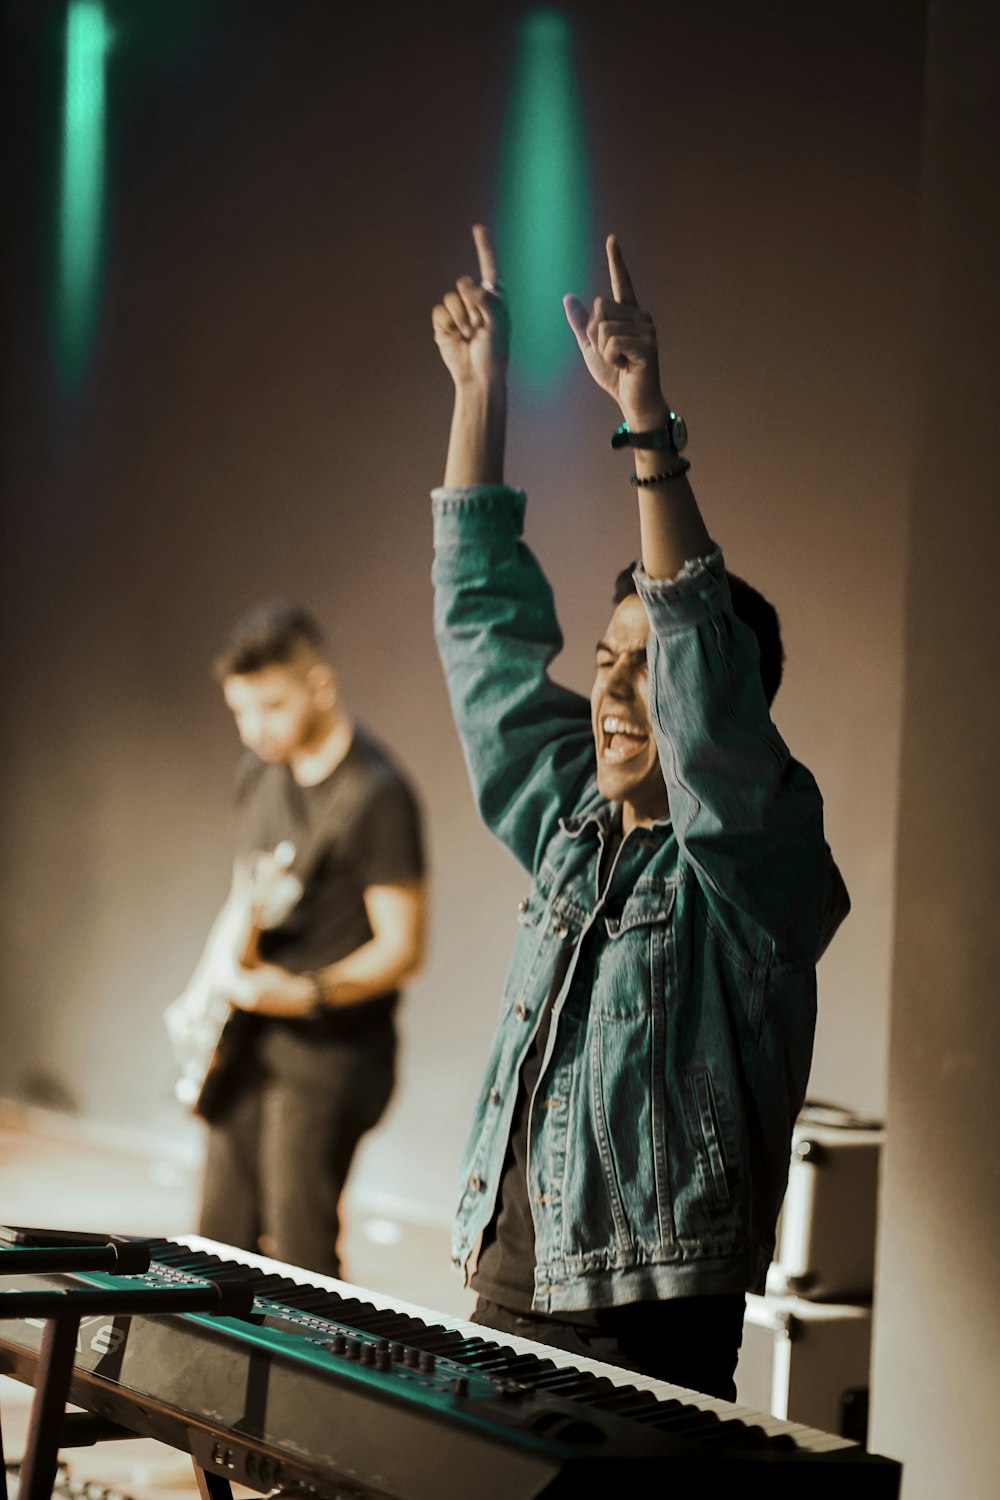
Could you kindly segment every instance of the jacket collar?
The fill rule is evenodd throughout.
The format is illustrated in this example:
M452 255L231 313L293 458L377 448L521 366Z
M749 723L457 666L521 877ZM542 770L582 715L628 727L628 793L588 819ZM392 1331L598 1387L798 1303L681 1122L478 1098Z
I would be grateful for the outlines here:
M570 838L578 838L588 827L593 827L602 839L606 838L616 823L620 825L621 815L621 805L601 799L592 807L572 816L559 819L559 826ZM647 836L657 836L671 829L671 818L667 816L638 831Z

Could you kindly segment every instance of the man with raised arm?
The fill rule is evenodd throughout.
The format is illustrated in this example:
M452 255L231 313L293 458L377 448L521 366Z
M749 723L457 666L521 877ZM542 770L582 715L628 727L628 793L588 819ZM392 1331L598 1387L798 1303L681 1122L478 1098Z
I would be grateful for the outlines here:
M625 419L613 438L634 459L642 564L618 578L613 615L602 634L591 701L552 682L547 669L562 645L549 585L521 538L526 496L503 483L509 319L490 236L474 228L481 279L463 276L432 311L435 340L456 389L444 487L435 492L435 629L480 814L530 874L492 1048L465 1150L453 1256L478 1294L477 1321L731 1400L747 1290L762 1291L787 1175L792 1127L804 1096L815 1028L815 964L849 905L824 837L820 794L810 773L790 756L768 715L782 660L776 615L758 593L726 571L688 482L683 427L661 391L655 326L638 303L617 241L606 243L612 294L587 307L566 297L567 317L589 371Z

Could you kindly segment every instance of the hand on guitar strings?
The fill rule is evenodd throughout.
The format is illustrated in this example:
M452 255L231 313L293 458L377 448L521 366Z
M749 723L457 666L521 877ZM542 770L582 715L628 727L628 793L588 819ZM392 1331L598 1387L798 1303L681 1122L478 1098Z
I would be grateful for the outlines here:
M303 1018L315 1012L317 998L315 981L309 976L295 974L279 966L266 963L258 963L251 967L236 967L232 978L230 1000L236 1008L274 1018Z

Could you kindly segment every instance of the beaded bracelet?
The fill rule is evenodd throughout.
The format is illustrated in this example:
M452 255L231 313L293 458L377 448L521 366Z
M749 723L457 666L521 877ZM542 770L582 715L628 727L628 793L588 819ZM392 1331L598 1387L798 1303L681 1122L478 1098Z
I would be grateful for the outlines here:
M630 482L633 487L646 487L669 481L680 477L690 469L690 461L678 456L678 467L649 476L641 477L634 473L630 476Z
M327 989L322 979L320 971L312 970L303 972L302 977L309 979L313 987L314 995L313 1003L310 1009L306 1014L306 1019L317 1019L328 1014L330 1008Z

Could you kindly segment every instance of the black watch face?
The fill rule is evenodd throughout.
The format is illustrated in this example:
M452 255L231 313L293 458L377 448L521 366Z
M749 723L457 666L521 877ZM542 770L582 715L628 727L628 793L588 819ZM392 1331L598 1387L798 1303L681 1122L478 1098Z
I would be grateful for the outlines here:
M686 425L683 418L672 413L669 427L674 448L679 454L686 446L688 435Z

